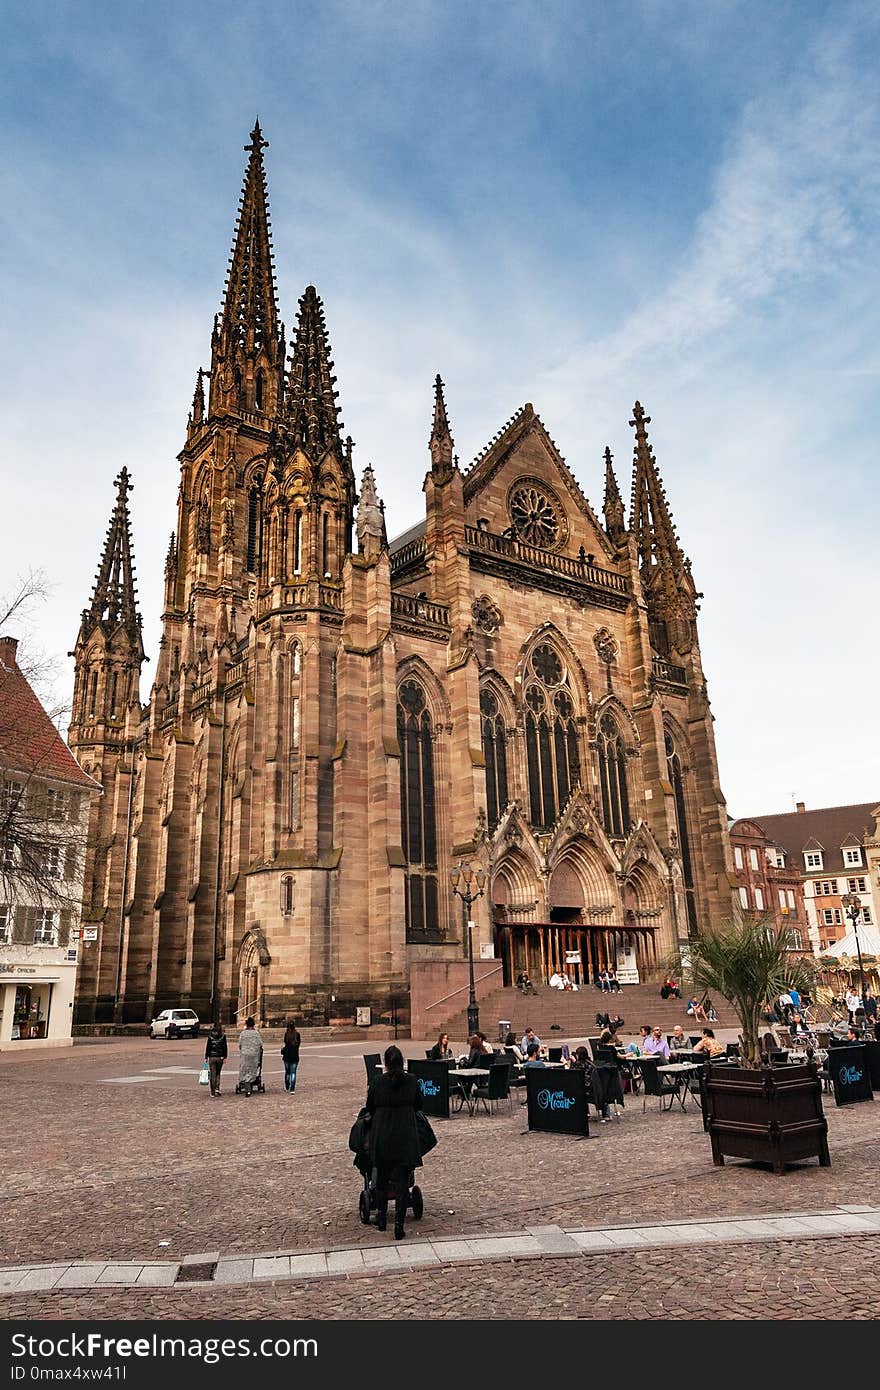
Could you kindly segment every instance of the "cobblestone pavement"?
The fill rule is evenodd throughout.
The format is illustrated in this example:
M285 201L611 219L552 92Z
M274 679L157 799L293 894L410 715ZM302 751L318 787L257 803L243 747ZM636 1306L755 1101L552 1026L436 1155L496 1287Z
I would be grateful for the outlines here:
M296 1096L285 1095L277 1047L267 1047L266 1095L234 1096L235 1055L227 1066L223 1096L213 1099L195 1083L204 1043L126 1039L80 1045L68 1051L0 1054L0 1104L12 1120L0 1132L4 1200L0 1207L0 1265L81 1259L174 1260L204 1252L238 1253L378 1244L388 1238L357 1221L358 1178L347 1149L347 1133L365 1094L362 1048L358 1043L305 1045ZM420 1177L427 1205L419 1236L437 1238L555 1224L574 1227L817 1210L873 1200L880 1108L869 1103L839 1110L826 1099L832 1167L802 1163L782 1177L745 1163L714 1169L698 1110L658 1112L655 1101L635 1098L621 1120L592 1126L589 1141L527 1132L522 1108L435 1122L439 1143ZM289 1316L301 1297L317 1316L327 1314L327 1291L290 1283L260 1289L108 1293L105 1315L139 1315L152 1306L177 1308L235 1316ZM777 1277L769 1247L762 1245L758 1271L753 1246L688 1253L688 1307L700 1295L691 1271L702 1260L729 1262L731 1286L752 1272L744 1309L755 1285ZM581 1259L564 1266L551 1259L529 1262L528 1275L570 1290L552 1316L573 1316L594 1301L594 1283ZM363 1292L365 1315L380 1315L384 1296L366 1275L334 1283L333 1315L348 1316L355 1285ZM2 1315L35 1317L84 1300L54 1293L2 1298ZM653 1252L613 1256L614 1272L639 1265L644 1279L652 1269L682 1268L681 1253ZM844 1286L838 1271L876 1237L848 1237L832 1242L835 1296ZM394 1274L393 1298L418 1300L437 1277L432 1274ZM475 1286L505 1280L523 1266L493 1266L473 1274ZM825 1269L820 1240L801 1246L808 1270ZM818 1317L826 1280L813 1272L805 1279ZM455 1293L467 1286L468 1267L455 1266ZM404 1043L408 1055L424 1056L421 1045ZM84 1295L93 1316L95 1297ZM799 1248L785 1241L780 1253Z
M871 1320L877 1317L873 1270L880 1250L877 1237L848 1237L826 1241L785 1241L762 1247L759 1262L751 1245L591 1256L581 1260L555 1259L504 1262L335 1279L332 1283L284 1282L238 1288L151 1290L29 1294L0 1298L0 1314L4 1319L63 1320L107 1318L136 1319L458 1319L476 1315L483 1319L680 1319Z

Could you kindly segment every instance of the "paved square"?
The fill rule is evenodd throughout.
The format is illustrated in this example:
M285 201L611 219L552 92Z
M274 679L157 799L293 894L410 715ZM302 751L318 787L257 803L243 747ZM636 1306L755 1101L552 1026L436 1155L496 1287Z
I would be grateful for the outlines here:
M267 1039L264 1095L235 1096L235 1046L218 1100L196 1083L204 1042L127 1039L81 1043L66 1053L0 1053L0 1092L15 1095L19 1120L0 1135L5 1200L0 1209L0 1316L72 1318L91 1310L98 1288L104 1316L385 1316L389 1306L441 1318L464 1316L471 1284L486 1317L609 1317L649 1279L666 1316L724 1316L827 1317L848 1290L852 1316L872 1316L862 1292L864 1267L880 1253L880 1215L873 1204L880 1107L869 1103L838 1110L826 1097L832 1167L801 1163L782 1176L734 1161L716 1170L696 1107L663 1113L632 1104L614 1126L593 1126L588 1142L527 1131L523 1108L433 1122L440 1141L418 1177L426 1199L423 1221L409 1221L404 1243L358 1221L360 1181L347 1146L348 1130L365 1095L364 1044L305 1042L296 1096L285 1095L278 1046ZM436 1268L442 1262L454 1269L455 1303L436 1304ZM188 1257L212 1272L211 1288L180 1282L180 1266ZM726 1289L724 1311L700 1289L718 1283ZM406 1042L404 1053L424 1057L422 1045ZM527 1279L510 1278L511 1267L529 1271ZM528 1293L548 1289L546 1306ZM825 1272L833 1268L833 1296Z

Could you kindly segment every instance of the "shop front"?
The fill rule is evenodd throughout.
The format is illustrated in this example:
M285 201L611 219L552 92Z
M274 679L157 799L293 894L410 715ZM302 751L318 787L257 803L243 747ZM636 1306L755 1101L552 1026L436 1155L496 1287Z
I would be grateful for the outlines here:
M44 946L0 946L0 1050L66 1046L71 1044L72 1009L76 971L76 949Z

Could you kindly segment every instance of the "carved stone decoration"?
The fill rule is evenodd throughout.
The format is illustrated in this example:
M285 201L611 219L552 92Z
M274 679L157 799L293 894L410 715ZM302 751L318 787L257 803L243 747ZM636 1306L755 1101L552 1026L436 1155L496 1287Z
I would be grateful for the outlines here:
M600 660L604 663L610 665L616 660L618 653L618 646L615 638L607 627L602 627L593 635L593 642Z
M476 628L487 635L495 635L503 623L503 616L501 611L488 595L482 595L473 601L471 610Z
M207 554L210 550L210 509L206 492L199 503L197 518L197 547L200 552Z
M235 513L234 504L231 500L227 500L224 508L222 530L222 544L225 549L229 550L233 550L235 545Z

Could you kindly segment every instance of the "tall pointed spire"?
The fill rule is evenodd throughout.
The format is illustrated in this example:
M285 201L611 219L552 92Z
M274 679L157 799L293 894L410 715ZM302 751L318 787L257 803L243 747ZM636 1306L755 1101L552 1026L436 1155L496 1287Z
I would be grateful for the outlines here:
M444 480L452 472L454 443L451 433L444 394L444 384L439 374L435 377L434 390L434 408L432 428L429 444L432 462L432 471L438 480Z
M89 606L83 615L84 626L102 625L107 631L121 625L136 644L140 645L140 618L137 608L137 598L127 497L132 488L127 470L124 466L114 481L117 487L117 498L108 529L102 556Z
M649 602L657 618L665 624L668 642L680 652L688 650L692 637L683 591L687 584L688 566L680 546L663 485L647 435L647 426L652 421L637 400L633 408L633 418L630 423L636 430L630 523L636 542L643 581L650 585Z
M293 341L284 407L285 417L295 444L316 460L332 447L343 454L341 436L342 424L338 417L336 378L334 374L322 303L314 287L309 285L299 301L296 336Z
M610 538L614 541L618 540L625 532L625 516L623 503L613 468L613 456L608 445L604 454L605 464L605 490L603 508L607 532Z
M267 146L257 119L245 150L250 154L245 174L219 329L221 339L237 339L245 350L255 351L274 344L278 335L278 320L265 173L262 152Z
M263 151L267 146L257 119L245 150L250 154L244 177L221 314L215 320L212 342L211 412L247 410L265 414L273 413L279 398L285 348L279 324Z

